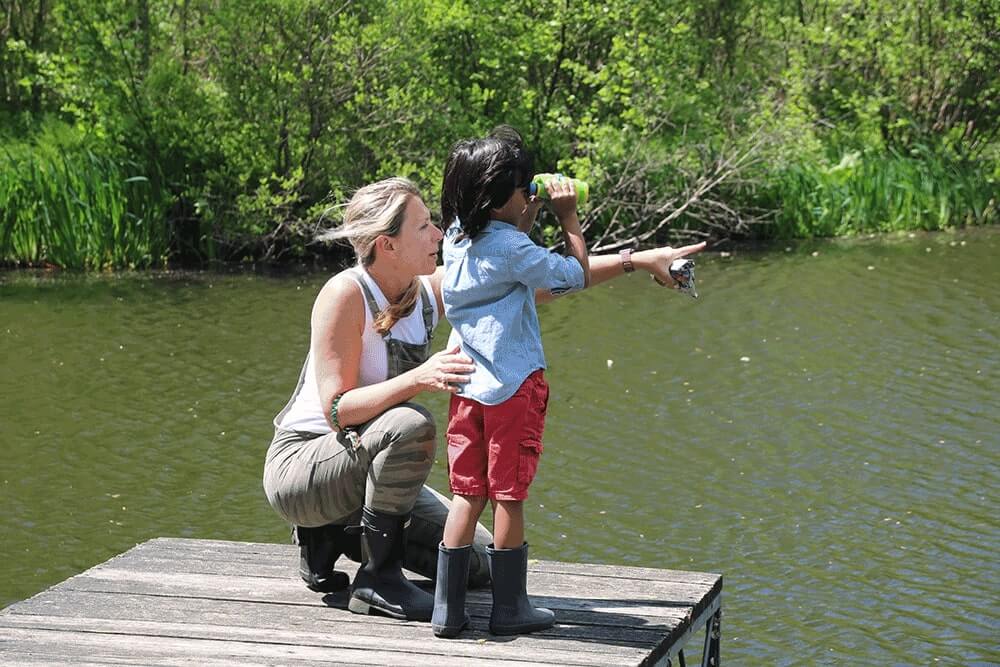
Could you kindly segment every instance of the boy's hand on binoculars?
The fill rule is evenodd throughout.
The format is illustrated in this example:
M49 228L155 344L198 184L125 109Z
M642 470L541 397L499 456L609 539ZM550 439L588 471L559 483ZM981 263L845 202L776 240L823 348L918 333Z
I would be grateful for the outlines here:
M554 214L561 220L565 217L571 215L575 216L577 211L577 193L572 181L569 179L553 180L546 184L546 187Z

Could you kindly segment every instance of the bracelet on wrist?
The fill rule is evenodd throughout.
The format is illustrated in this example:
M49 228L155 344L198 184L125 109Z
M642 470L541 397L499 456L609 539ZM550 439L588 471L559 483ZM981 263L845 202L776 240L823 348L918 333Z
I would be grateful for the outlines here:
M346 392L342 392L334 396L331 404L330 415L331 419L330 420L334 429L338 431L343 430L343 428L339 421L339 404Z
M345 427L340 424L339 419L339 403L346 392L341 392L334 397L331 403L330 420L335 431L339 431L345 434L351 444L352 448L356 451L360 448L361 444L360 437L356 430L352 427Z
M624 273L629 273L634 272L635 268L631 259L632 251L631 249L624 249L619 252Z

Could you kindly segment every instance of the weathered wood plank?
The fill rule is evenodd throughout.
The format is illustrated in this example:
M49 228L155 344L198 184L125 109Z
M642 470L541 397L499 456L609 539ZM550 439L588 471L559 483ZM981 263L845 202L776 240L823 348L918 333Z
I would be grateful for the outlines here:
M44 657L60 665L64 659L87 654L88 659L125 659L135 665L155 664L165 659L183 658L188 664L201 664L213 660L236 660L245 665L301 664L374 665L462 666L485 658L454 657L437 654L410 654L382 648L358 650L325 647L275 644L260 641L244 642L146 636L131 637L109 634L0 627L0 660L16 664L21 653L33 656L37 660ZM575 664L581 663L550 663L521 656L507 662L518 665Z
M129 577L126 573L137 573L136 582L141 581L140 576L151 575L155 578L182 576L216 576L228 578L235 584L247 580L247 585L260 585L259 579L270 579L284 590L303 590L302 585L298 583L297 567L287 565L265 568L256 565L252 567L226 561L209 562L203 561L182 561L160 557L136 556L128 560L117 561L88 570L84 575L101 579ZM554 595L566 591L577 594L582 590L587 591L589 597L597 599L618 599L623 598L664 601L682 592L682 596L676 600L680 604L687 604L701 598L709 585L705 584L647 581L618 577L593 577L582 574L561 572L536 572L533 566L529 576L529 594L541 594ZM355 563L345 560L337 566L352 577L357 568ZM430 582L414 573L411 578L429 588Z
M436 639L424 623L425 632L414 638L360 636L350 633L321 632L321 633L274 629L263 632L258 628L210 625L197 623L177 623L16 615L6 621L4 629L29 629L54 632L104 634L119 637L124 644L135 646L129 651L141 653L141 646L146 637L168 638L176 640L209 640L221 643L251 644L257 642L271 646L285 646L327 648L331 652L352 654L357 651L374 651L417 656L440 656L450 658L503 661L520 660L527 654L540 663L586 665L619 664L637 664L649 651L634 647L619 647L615 650L581 650L566 641L550 641L521 642L521 638L461 639L454 641Z
M12 663L20 667L103 667L109 665L126 665L134 667L136 663L135 658L111 657L103 657L99 661L91 657L71 656L60 656L58 660L51 657L30 654L22 651L17 654L16 662ZM174 658L160 658L154 661L146 662L143 667L190 667L192 661L187 658ZM201 659L198 667L243 667L249 664L246 660L230 659ZM0 650L0 658L4 654Z
M219 555L255 563L267 563L273 565L289 564L297 567L298 548L293 545L220 541L212 540L196 540L184 538L157 538L141 544L116 558L138 555L155 557L164 553L166 558L176 560L176 552L187 552L193 557L200 556L212 561ZM562 573L577 574L602 578L611 577L640 580L713 584L721 575L710 573L617 565L572 563L531 559L531 572Z
M318 606L325 606L322 599L305 589L300 582L248 577L236 579L211 575L176 575L132 572L127 570L102 570L76 576L59 585L56 589L127 593L176 597L198 597L219 600L235 600ZM674 599L662 601L647 598L621 599L607 594L589 597L572 597L574 590L564 587L565 595L560 595L549 586L543 584L533 585L529 577L529 588L531 599L536 605L547 607L559 614L563 610L600 614L605 623L641 627L649 624L650 618L661 618L672 608L691 608L698 598L691 595L671 595ZM489 593L479 591L470 593L468 602L471 606L490 603ZM346 608L347 600L345 595L340 602L335 596L330 599L336 607ZM584 594L583 590L577 590L577 594Z
M406 623L382 617L361 617L347 612L347 592L324 596L307 590L297 577L297 548L293 545L159 538L140 545L31 598L0 611L0 663L39 664L230 664L323 663L448 665L484 661L529 664L597 665L612 664L649 664L676 652L720 605L722 577L714 574L604 565L587 565L534 560L529 563L528 588L534 603L555 610L558 623L548 631L517 637L493 637L487 632L491 598L488 590L470 591L468 605L473 627L453 641L435 639L427 623ZM352 575L358 566L343 558L338 567ZM431 582L412 574L414 582L430 590Z
M111 605L107 594L76 591L66 591L56 599L32 600L20 603L12 614L116 620L157 621L183 623L193 619L197 622L238 627L251 627L263 630L293 628L300 631L349 633L359 635L427 639L432 636L426 623L405 623L382 617L365 617L330 609L328 613L308 607L191 598L187 599L124 594L115 594ZM673 624L650 628L589 624L584 627L567 620L560 613L556 627L532 637L557 637L613 646L647 646L657 641ZM489 607L482 605L470 608L473 617L472 632L462 636L476 640L487 638ZM677 622L685 611L678 611Z

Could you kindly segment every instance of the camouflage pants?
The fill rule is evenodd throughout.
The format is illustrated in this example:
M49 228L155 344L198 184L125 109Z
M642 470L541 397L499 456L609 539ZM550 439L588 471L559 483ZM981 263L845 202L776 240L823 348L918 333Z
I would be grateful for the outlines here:
M432 579L435 575L438 549L450 503L446 498L424 485L433 464L436 445L436 431L433 418L427 410L415 404L403 402L357 428L362 444L356 451L343 433L315 434L277 429L266 458L263 483L266 496L273 509L290 524L309 527L331 524L357 524L362 504L380 512L397 515L411 513L404 566ZM470 566L470 585L482 585L490 579L484 546L493 541L490 533L479 524L476 531L473 557Z

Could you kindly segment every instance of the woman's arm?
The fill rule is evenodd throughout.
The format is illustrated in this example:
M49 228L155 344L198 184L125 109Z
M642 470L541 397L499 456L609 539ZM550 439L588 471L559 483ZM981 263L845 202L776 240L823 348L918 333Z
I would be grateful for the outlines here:
M473 367L472 362L456 349L439 352L419 367L388 380L364 387L357 387L361 360L363 327L365 322L365 304L359 288L351 278L338 276L327 283L318 295L312 314L312 335L311 348L315 363L320 401L327 421L333 427L330 410L334 397L342 393L338 408L338 420L341 427L363 424L393 406L406 401L423 391L457 391L456 384L467 382Z

